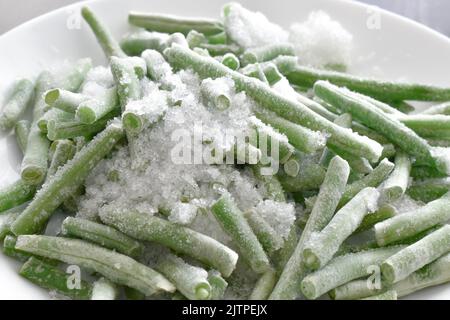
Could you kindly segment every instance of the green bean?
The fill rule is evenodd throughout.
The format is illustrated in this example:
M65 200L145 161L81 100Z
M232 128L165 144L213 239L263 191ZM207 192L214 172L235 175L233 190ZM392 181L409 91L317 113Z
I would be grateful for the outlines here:
M72 141L68 140L60 140L55 149L47 174L47 179L54 175L60 167L64 166L68 161L72 159L76 152L76 148Z
M342 128L319 116L301 103L285 98L257 80L245 76L228 68L211 58L199 56L190 50L178 46L174 46L165 50L165 54L170 64L179 68L191 68L203 78L213 77L214 78L228 76L234 80L237 91L244 91L249 96L264 107L293 122L313 130L322 131L330 135L327 143L337 144L358 156L363 156L370 160L376 161L381 154L382 148L378 143L367 138L361 137L346 129Z
M275 271L271 269L261 275L256 284L249 298L247 299L252 300L267 300L267 299L271 293L276 283L277 279L277 275Z
M379 186L392 171L395 165L386 159L383 159L380 163L372 172L361 179L352 183L347 186L339 204L338 208L342 207L348 202L358 193L365 188L370 187L375 188Z
M410 176L416 180L424 180L432 178L443 178L447 177L447 175L443 173L432 167L424 166L417 165L413 164L411 169Z
M117 86L117 92L122 110L124 110L129 101L140 99L141 95L141 90L139 80L132 65L125 60L117 57L112 57L110 66Z
M438 199L447 193L450 189L450 180L447 176L446 178L437 178L414 181L412 185L408 187L407 193L410 197L418 201L422 201L427 203L434 200Z
M406 154L402 153L397 153L395 160L395 165L394 169L390 175L387 179L383 184L381 190L382 196L386 201L390 202L395 200L401 197L405 192L408 186L411 167L411 162L409 158Z
M300 151L307 153L312 153L325 147L325 136L319 132L316 132L291 122L274 114L273 112L265 110L261 108L254 108L253 110L256 116L263 122L271 126L287 136L290 143Z
M57 123L75 121L75 115L72 113L66 112L59 109L54 108L49 110L38 120L37 125L42 133L48 133L48 124L49 122L53 122Z
M92 244L81 240L35 235L23 235L18 237L16 245L16 249L41 256L62 261L69 264L74 264L86 269L94 271L119 284L126 285L134 288L149 296L160 290L171 292L175 291L175 287L162 275L150 268L126 256Z
M89 99L90 98L80 93L73 93L73 92L57 88L49 90L44 93L44 99L46 103L52 108L56 108L69 113L75 113L80 103Z
M280 162L281 164L285 164L291 157L295 152L295 147L289 143L288 139L282 135L275 131L269 126L259 120L259 119L251 117L250 120L255 130L251 131L250 142L261 151L262 155L269 157L273 160Z
M109 125L105 130L98 135L71 160L58 171L58 173L47 181L30 204L17 219L12 226L12 230L16 235L37 233L42 228L58 206L63 203L65 199L77 189L95 166L99 162L107 155L118 141L124 136L122 126L115 122Z
M236 55L232 53L226 53L222 58L221 60L222 64L233 70L238 70L240 67L240 62Z
M295 51L293 45L289 43L282 44L272 44L254 48L248 49L243 53L241 59L244 65L267 61L272 60L280 56L295 56Z
M149 32L145 30L140 30L128 34L121 40L121 47L126 54L136 56L141 55L142 52L148 49L152 49L161 52L167 47L167 42L169 35L165 33L153 32Z
M357 280L351 281L336 288L332 289L329 293L330 298L334 300L354 300L369 297L380 293L382 290L381 288L377 288L375 285L367 283L369 282L368 278L363 280Z
M101 246L129 256L136 259L140 258L142 255L145 247L139 242L133 239L119 231L111 227L87 220L78 218L68 217L62 223L61 230L62 234L78 238L92 242Z
M210 35L206 36L208 44L226 44L230 42L225 31L212 35Z
M396 291L394 290L390 290L383 293L365 298L361 299L362 300L397 300L397 298L398 296Z
M446 225L415 243L407 247L390 257L381 265L381 269L383 278L387 283L392 284L404 279L414 272L437 259L450 251L450 225Z
M386 220L393 217L397 214L397 212L396 208L391 205L387 204L383 204L382 206L378 208L378 210L372 213L367 214L363 219L361 223L355 232L356 233L362 232L370 229L376 224L379 222Z
M416 271L403 280L400 281L394 284L392 288L397 291L399 297L406 296L414 292L421 290L425 288L442 284L450 281L450 275L449 271L450 263L450 254L448 254L431 263Z
M306 298L311 299L315 299L321 296L327 292L348 282L368 275L370 266L378 265L391 256L403 248L402 246L397 246L395 247L390 247L370 250L338 256L331 261L323 268L305 277L301 284L301 289Z
M119 291L116 285L112 282L102 277L98 280L93 283L92 289L92 293L90 299L93 300L116 300L118 296L119 292Z
M272 63L267 63L263 65L262 69L267 80L269 85L272 86L284 78L284 77L278 70L276 66Z
M426 109L419 114L428 115L450 115L450 103L448 102L444 102L446 103L439 104Z
M38 185L44 181L47 170L48 158L48 149L50 144L45 135L40 130L38 126L38 122L44 114L46 104L43 97L44 93L55 86L55 82L58 81L57 85L63 89L71 91L77 91L81 85L87 73L92 67L92 63L91 59L80 59L69 70L65 70L62 79L57 79L58 74L52 74L47 71L42 72L37 79L35 91L35 98L33 110L33 120L27 142L27 149L22 162L21 171L21 176L24 181L30 184Z
M199 48L207 50L210 56L222 56L228 54L226 53L231 53L236 55L239 56L241 52L241 48L234 44L212 44L207 43L199 45Z
M366 214L372 211L377 204L379 193L375 188L366 188L361 191L343 207L339 210L324 229L317 233L313 234L308 242L304 245L303 256L305 263L309 268L316 270L324 266L330 261L341 245L359 226Z
M322 81L318 81L314 87L315 93L322 99L329 103L344 109L344 111L351 113L353 117L362 123L378 131L384 135L391 141L399 146L407 153L415 157L429 165L435 167L444 172L450 171L450 164L444 151L438 152L431 147L426 141L421 138L413 131L405 126L397 120L385 113L373 107L373 105L359 98L349 91L335 86L329 83Z
M35 91L35 100L33 110L33 120L28 137L27 144L27 149L24 155L21 168L21 176L24 181L25 182L36 185L40 184L44 179L47 171L48 153L49 142L43 133L42 134L37 125L37 121L41 118L44 112L45 103L41 96L46 91L52 86L53 76L48 72L42 72L37 80Z
M221 111L225 110L229 108L231 104L231 89L227 83L219 80L205 79L201 83L200 89L203 97L207 103L207 105L211 105Z
M118 99L116 87L111 89L107 89L101 98L96 98L84 101L79 104L76 113L76 117L83 123L88 124L92 124L106 116L117 109L118 105Z
M11 225L19 215L21 213L21 209L16 208L11 210L10 209L7 213L3 213L1 217L0 218L0 241L4 242L3 241L7 235L11 235Z
M234 270L238 257L236 253L216 240L192 230L156 217L135 212L114 210L113 208L104 207L100 212L100 218L104 224L113 226L122 232L136 239L146 241L153 241L164 245L178 253L192 257L220 271L227 278Z
M347 162L339 157L335 157L330 163L323 183L320 189L319 194L309 218L294 251L286 264L274 289L269 298L270 299L296 299L300 294L300 283L307 272L306 268L303 261L303 252L304 246L310 239L313 233L321 231L329 222L332 218L336 209L338 203L344 191L347 181L350 169Z
M354 156L353 154L341 149L337 146L330 146L323 151L320 162L322 165L327 166L329 162L332 158L336 154L340 156L349 163L351 169L355 172L363 174L372 173L373 169L368 160L362 157ZM350 114L342 114L333 121L334 123L339 125L345 128L350 128L352 124L352 119Z
M253 210L249 210L244 212L244 216L263 248L269 255L282 247L284 241L282 237L278 235L274 229L265 221L263 217Z
M223 26L221 22L213 19L197 18L186 18L173 15L159 14L135 12L131 11L129 14L128 19L130 24L153 31L168 33L172 33L179 32L187 35L191 30L195 30L208 36L217 34L223 31Z
M283 188L287 192L301 192L319 189L319 188L323 181L325 176L325 169L319 164L308 160L304 161L294 156L285 163L284 170L278 172L278 178ZM286 170L291 165L295 168Z
M26 110L27 107L32 99L33 95L34 87L33 83L27 79L21 79L15 83L12 94L6 101L5 105L4 105L0 114L0 130L8 130L12 129L19 120Z
M409 116L407 116L395 108L392 107L388 104L377 100L368 96L358 93L354 93L356 97L357 97L370 103L377 108L386 113L395 115L397 118L397 116L402 117L402 116L407 117Z
M210 270L209 272L208 270L208 282L210 283L211 289L211 295L210 300L219 300L223 299L225 292L227 288L228 284L218 271L214 270Z
M115 40L110 32L102 23L94 13L87 7L83 7L81 10L81 14L90 27L102 48L106 56L109 58L113 56L120 57L125 57L126 55L123 51L119 45Z
M19 180L7 186L0 189L0 214L4 212L9 209L16 207L32 199L36 191L36 187L32 185L27 184L21 180Z
M68 285L71 282L70 275L63 272L56 267L37 258L32 257L22 266L19 272L20 275L33 283L48 290L53 291L53 290L65 296L75 299L87 300L90 299L92 291L92 285L85 281L81 280L78 287L72 287Z
M212 205L211 209L213 213L225 232L230 235L238 247L241 254L249 264L253 271L259 274L266 272L270 267L270 262L262 246L246 220L245 219L243 214L238 208L230 194L226 193L217 201Z
M444 223L450 219L450 213L448 209L450 202L450 193L447 193L442 197L429 203L426 205L415 210L404 213L379 223L375 225L375 234L377 242L380 246L384 246L394 242L406 239L441 223Z
M252 65L248 65L245 67L240 69L239 72L248 77L255 78L263 82L264 83L269 83L266 77L260 64L250 64Z
M194 48L199 46L200 44L207 43L208 41L205 35L195 30L192 30L188 32L186 36L186 41L188 42L189 48L193 49Z
M204 269L189 265L180 258L172 254L167 255L159 258L155 267L162 274L168 278L185 297L191 300L208 300L211 296L211 287L208 281L208 273Z
M395 118L400 121L419 135L423 137L430 138L438 138L448 137L450 134L450 116L446 115L425 115L419 114L417 115L396 115Z
M30 122L27 120L19 120L16 124L14 128L14 131L17 143L19 147L22 152L22 154L25 154L26 150L27 142L30 129Z
M102 118L91 124L83 123L78 120L60 122L52 120L49 121L47 125L47 135L48 139L52 141L64 139L69 139L74 138L79 136L83 136L88 137L96 134L104 129L111 120L119 114L119 110L114 110Z
M394 82L385 81L359 77L343 73L331 71L321 70L295 64L287 57L280 57L274 60L281 72L288 78L291 83L304 87L312 87L318 80L324 80L338 86L346 87L351 90L361 93L384 102L409 100L430 101L441 101L450 100L450 89L433 86L412 83Z
M125 286L124 289L124 293L127 300L143 300L145 299L145 295L141 292L133 288L132 288Z
M26 262L32 255L25 252L20 251L15 248L17 240L17 237L16 237L12 235L6 235L3 241L3 254L10 257L22 262Z

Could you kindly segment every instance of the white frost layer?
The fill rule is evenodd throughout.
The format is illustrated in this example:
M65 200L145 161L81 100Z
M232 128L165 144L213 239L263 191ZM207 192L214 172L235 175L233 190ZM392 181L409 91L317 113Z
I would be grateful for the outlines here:
M305 22L293 24L290 29L289 40L295 47L296 53L303 64L318 67L323 67L329 65L340 65L349 66L352 59L353 37L339 22L332 20L328 14L322 11L312 11Z
M270 22L265 15L259 12L253 12L246 9L237 3L227 4L229 12L224 18L224 23L225 29L229 37L239 45L245 48L257 47L271 44L284 43L288 42L288 33L278 25Z
M293 204L289 203L284 203L278 202L271 200L266 200L259 203L255 208L256 212L262 216L266 221L279 235L285 239L288 237L291 227L295 220L295 208Z

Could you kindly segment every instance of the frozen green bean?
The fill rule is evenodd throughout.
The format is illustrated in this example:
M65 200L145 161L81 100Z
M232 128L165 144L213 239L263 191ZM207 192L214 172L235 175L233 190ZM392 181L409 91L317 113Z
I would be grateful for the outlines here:
M153 241L164 245L178 253L190 256L220 271L227 278L235 268L238 256L235 252L217 241L209 237L195 231L159 218L131 211L119 210L104 207L100 213L100 217L103 223L116 227L120 231L136 239L146 241Z
M252 269L257 273L261 274L267 271L270 267L270 262L262 246L246 220L245 219L243 214L237 206L230 194L226 193L217 201L212 205L211 209L213 213L225 232L230 235L238 247L241 254L247 261Z
M304 246L310 239L313 233L321 231L329 222L332 218L341 197L344 192L350 170L347 162L339 157L336 157L330 162L324 182L320 189L319 194L309 218L297 244L291 256L287 262L274 289L269 298L277 300L282 299L296 299L300 294L300 283L307 273L307 269L303 260L303 252Z
M274 252L282 247L284 241L282 237L278 235L274 229L265 221L263 217L258 214L255 210L249 210L244 213L244 216L265 251L269 254Z
M411 163L410 158L405 154L401 152L396 154L394 170L383 184L381 188L381 192L382 196L386 201L390 202L395 200L401 197L405 192L408 186L411 167Z
M450 219L450 213L448 209L450 202L450 192L440 198L429 203L422 207L393 217L375 225L375 234L377 241L380 246L384 246L417 235L417 234L441 223L444 223Z
M81 14L90 27L102 48L106 56L109 58L113 56L118 57L125 57L126 55L123 51L110 32L103 24L95 14L87 7L83 7L81 10Z
M192 29L205 35L214 35L223 31L223 26L221 22L213 19L199 18L188 18L165 14L144 13L131 11L129 14L128 19L130 24L153 31L168 33L172 33L179 32L187 35Z
M398 296L396 291L394 290L389 290L383 293L365 298L361 299L362 300L397 300L397 298Z
M34 85L29 79L23 79L16 82L13 89L11 96L6 100L5 104L2 109L0 115L0 130L8 130L12 129L19 120L26 110L32 99L34 90Z
M330 261L341 245L359 226L366 214L375 210L379 196L379 192L373 188L365 188L336 213L327 226L319 232L313 233L310 239L306 243L303 250L303 257L306 265L310 268L316 270L326 265Z
M254 287L251 294L248 299L251 300L267 300L267 299L271 293L276 283L277 279L277 275L275 271L271 269L261 275Z
M254 48L248 49L243 53L241 59L244 65L267 61L272 60L280 56L295 56L295 51L293 45L289 43L284 43L280 44L272 44Z
M158 258L155 269L168 278L185 297L191 300L208 300L211 296L211 286L208 281L208 272L201 268L190 265L185 262L180 258L172 254L166 254L168 255Z
M301 289L306 298L311 299L316 299L331 290L348 282L368 275L369 273L368 267L372 266L379 265L388 258L403 248L402 246L397 246L393 247L390 247L375 249L339 256L335 258L323 268L305 277L301 284Z
M222 64L233 70L238 70L240 67L240 62L236 55L232 53L226 53L222 58L221 60Z
M208 281L211 287L211 293L210 300L218 300L223 299L226 290L228 286L228 284L226 280L221 276L220 272L219 272L215 270L209 270L208 273Z
M443 178L436 178L420 180L414 180L407 190L407 194L412 198L418 201L422 201L426 203L433 201L441 197L447 193L450 189L450 179L447 177Z
M40 256L58 260L70 264L74 264L79 266L99 273L118 284L126 285L134 288L149 296L158 291L174 292L175 288L172 283L159 273L127 256L115 252L89 243L81 240L35 235L23 235L18 237L16 245L16 249Z
M91 221L79 218L67 217L62 224L61 230L62 234L78 238L92 242L106 248L111 249L137 259L141 257L145 247L139 242L117 230L111 227Z
M25 154L26 150L27 142L30 129L30 122L27 120L19 120L16 124L14 130L15 135L17 143L19 147L23 154Z
M50 291L55 291L67 297L75 299L86 300L90 299L93 291L92 285L82 279L78 284L68 285L73 283L71 283L70 275L60 270L56 267L32 256L21 268L19 272L20 275L31 282Z
M381 265L381 269L383 278L387 283L392 284L404 279L414 272L437 259L450 251L450 225L446 225L441 228L428 235L415 243L407 247L390 257Z
M76 190L77 190L87 176L95 166L99 162L107 155L118 141L124 136L122 126L115 122L109 125L105 130L98 135L71 160L59 170L57 174L48 180L36 195L34 199L12 225L12 230L14 234L31 234L40 231L58 206L63 203L65 199Z
M60 140L55 148L48 170L47 175L47 179L53 176L57 172L59 168L65 165L68 161L72 159L76 152L75 146L73 142L69 140Z
M44 98L47 105L52 108L56 108L69 113L75 113L80 103L89 99L87 96L80 93L76 93L66 90L57 88L55 89L51 89L44 93Z
M36 187L32 185L28 185L28 184L19 179L15 182L11 184L0 189L0 214L4 212L9 209L16 207L32 199L36 191Z

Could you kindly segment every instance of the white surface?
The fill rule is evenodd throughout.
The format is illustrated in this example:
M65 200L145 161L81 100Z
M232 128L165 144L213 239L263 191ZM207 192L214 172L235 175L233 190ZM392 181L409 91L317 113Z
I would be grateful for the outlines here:
M261 11L267 15L269 19L284 26L296 21L303 21L311 10L322 9L330 13L333 18L341 22L354 36L356 55L362 57L356 60L352 70L359 74L375 75L388 79L406 79L449 86L450 62L450 41L445 37L413 22L386 12L381 12L380 28L375 30L367 28L367 20L375 14L365 6L354 2L326 0L295 1L291 0L265 1L249 0L241 2L248 8ZM6 90L8 85L18 76L34 76L44 67L66 59L73 60L87 56L93 57L95 63L103 63L104 59L101 50L87 26L83 22L80 29L67 29L68 20L82 5L78 3L35 19L0 37L0 69L2 73L0 80L0 94ZM128 30L126 15L129 9L171 13L185 15L218 17L221 5L226 1L216 0L177 1L127 0L99 0L91 3L91 7L107 24L118 38ZM18 264L0 254L0 299L38 299L47 298L48 294L23 280L17 274ZM18 177L19 154L11 137L0 137L0 186L12 181ZM410 297L415 298L442 299L450 298L450 286L441 286Z

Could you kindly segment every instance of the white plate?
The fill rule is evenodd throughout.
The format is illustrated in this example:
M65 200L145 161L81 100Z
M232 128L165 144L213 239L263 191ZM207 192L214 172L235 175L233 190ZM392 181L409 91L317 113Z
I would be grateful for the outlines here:
M450 43L449 39L421 25L396 15L383 11L376 11L364 5L350 1L336 0L305 0L301 1L287 0L269 1L247 0L242 2L246 7L263 12L273 21L287 27L293 22L303 21L311 10L323 9L340 22L354 35L355 54L361 58L355 60L352 71L359 74L374 75L388 79L404 79L449 86L450 62ZM73 60L88 56L93 58L95 63L104 63L103 55L88 27L82 22L78 12L83 3L79 3L49 13L28 22L0 37L0 94L4 92L14 79L20 76L34 76L44 67L65 59ZM198 0L194 1L172 0L98 0L87 3L106 23L118 38L127 31L127 12L131 9L171 13L189 16L202 16L217 17L224 0ZM19 264L0 254L0 299L44 299L49 297L47 293L22 279L17 275ZM20 160L20 155L11 137L0 137L0 186L17 179ZM450 299L450 285L427 290L409 297L421 299ZM370 20L379 18L380 29L369 28Z

